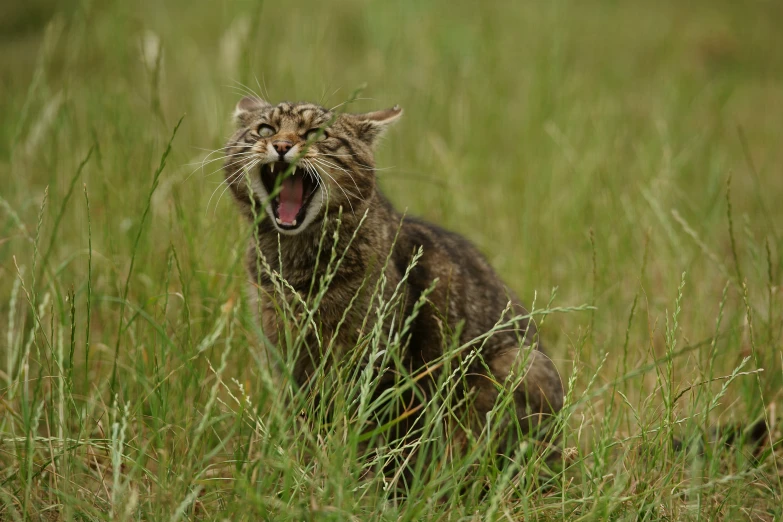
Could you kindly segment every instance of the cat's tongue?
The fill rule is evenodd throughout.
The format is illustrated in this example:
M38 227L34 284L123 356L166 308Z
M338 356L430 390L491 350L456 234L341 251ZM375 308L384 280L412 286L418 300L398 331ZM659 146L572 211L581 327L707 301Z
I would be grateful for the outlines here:
M282 180L281 190L279 195L280 203L278 210L279 217L282 222L286 224L293 223L302 206L303 200L303 183L302 176L298 175L292 175Z

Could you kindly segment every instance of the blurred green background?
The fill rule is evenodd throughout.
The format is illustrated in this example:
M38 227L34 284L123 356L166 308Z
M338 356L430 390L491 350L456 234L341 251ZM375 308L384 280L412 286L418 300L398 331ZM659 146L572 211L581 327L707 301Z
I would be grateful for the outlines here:
M729 290L717 361L727 373L756 345L757 365L767 369L758 382L745 378L731 390L732 418L760 415L762 389L767 404L780 403L781 329L780 285L783 249L783 1L764 0L479 2L438 0L294 2L85 1L3 2L0 10L0 296L9 296L19 265L28 287L51 292L59 314L68 315L65 294L73 287L81 315L86 287L88 235L83 183L90 196L94 295L121 298L136 238L142 228L127 300L160 319L166 331L206 333L224 302L241 298L245 276L240 262L245 226L221 185L220 161L199 165L231 133L230 113L246 88L261 93L271 101L308 100L336 106L364 85L352 112L401 105L406 113L378 150L379 183L397 207L464 234L479 246L509 285L529 303L544 306L557 286L556 306L595 304L595 313L554 315L544 321L543 340L565 377L576 367L590 375L609 354L596 382L603 384L662 355L683 271L686 282L677 332L681 347L711 338L725 283ZM76 369L103 384L113 363L119 313L118 304L105 299L93 307L94 366ZM140 320L123 331L122 363L139 365L152 329ZM678 390L700 379L709 353L706 347L678 359L674 369ZM146 224L142 219L155 168L178 120L185 115L151 202ZM656 389L656 372L645 372L627 393L642 402ZM180 297L161 313L161 285ZM170 278L170 247L177 251L181 275ZM49 193L38 234L36 225L46 186ZM93 146L93 154L77 179L77 167ZM1 298L0 318L9 314L8 298ZM248 378L237 354L237 377ZM37 266L33 260L36 234L40 236ZM188 307L187 326L176 314ZM601 398L589 407L602 410Z

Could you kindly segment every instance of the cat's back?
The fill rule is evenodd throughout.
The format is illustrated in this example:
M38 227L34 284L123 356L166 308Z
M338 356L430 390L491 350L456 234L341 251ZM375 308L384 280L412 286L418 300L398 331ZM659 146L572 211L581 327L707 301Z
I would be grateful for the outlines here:
M512 316L527 314L519 299L505 284L476 246L463 236L421 219L405 217L401 227L394 257L398 269L403 274L412 259L412 254L421 247L423 253L417 264L411 271L408 278L408 286L418 295L431 286L436 278L437 282L428 298L438 311L453 326L464 319L463 339L475 338L492 328L501 318L510 301L513 308L504 315L506 320ZM534 332L532 323L528 332L531 337ZM523 327L527 329L527 321Z

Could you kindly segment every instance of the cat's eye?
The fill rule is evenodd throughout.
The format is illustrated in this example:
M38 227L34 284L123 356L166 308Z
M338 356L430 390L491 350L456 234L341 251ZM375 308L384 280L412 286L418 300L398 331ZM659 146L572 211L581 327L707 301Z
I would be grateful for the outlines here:
M314 128L307 131L304 138L308 141L321 141L327 138L326 131L319 128Z
M275 134L275 130L270 126L265 124L263 124L258 127L257 133L262 137L269 137Z

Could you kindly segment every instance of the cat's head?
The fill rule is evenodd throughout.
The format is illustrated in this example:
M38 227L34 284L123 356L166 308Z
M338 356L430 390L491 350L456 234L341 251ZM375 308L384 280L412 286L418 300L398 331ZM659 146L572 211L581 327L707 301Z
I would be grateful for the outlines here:
M238 103L234 114L237 130L228 142L225 168L226 180L237 200L249 211L254 203L260 211L262 206L276 229L283 234L298 234L327 213L336 212L341 206L343 213L363 214L375 189L375 166L373 149L386 128L402 115L400 107L362 114L337 113L312 103L282 103L274 105L256 97L245 97Z

